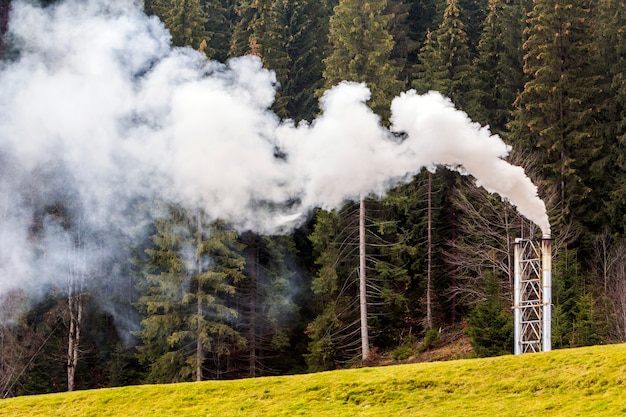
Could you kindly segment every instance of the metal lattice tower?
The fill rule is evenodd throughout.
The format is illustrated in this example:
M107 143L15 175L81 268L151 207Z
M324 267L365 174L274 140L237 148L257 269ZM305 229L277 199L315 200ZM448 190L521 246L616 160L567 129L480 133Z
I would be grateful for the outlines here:
M519 354L551 350L551 257L550 236L544 236L540 249L533 240L517 238L515 242L515 271L514 294L514 354Z

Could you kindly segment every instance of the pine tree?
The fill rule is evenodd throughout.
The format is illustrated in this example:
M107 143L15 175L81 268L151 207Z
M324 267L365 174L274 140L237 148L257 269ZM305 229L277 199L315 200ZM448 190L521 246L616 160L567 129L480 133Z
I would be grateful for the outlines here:
M584 221L592 190L586 175L591 163L597 156L600 149L597 138L593 136L590 123L595 110L598 77L592 71L592 58L597 55L592 43L593 33L590 12L590 1L537 0L529 17L525 44L524 71L531 77L517 99L512 125L513 137L517 144L538 154L547 184L558 190L562 204L560 216L561 223L571 220L570 213L575 214L577 222Z
M500 292L500 281L498 277L487 276L486 280L487 282L486 299L475 306L468 317L468 327L467 332L471 339L472 346L476 354L481 357L494 356L510 353L512 349L514 336L513 331L513 321L507 298L502 296Z
M287 267L287 258L294 253L292 239L287 236L260 236L248 231L241 237L245 245L244 253L246 264L245 272L247 279L237 286L237 305L241 313L237 323L241 333L247 336L248 343L246 360L249 377L275 374L281 371L288 371L278 358L289 346L291 332L296 314L296 307L291 300L290 294L292 290L291 281L293 274Z
M253 54L261 57L265 67L276 72L278 82L276 100L272 108L280 117L300 120L304 118L311 119L317 111L317 105L313 92L320 86L321 74L321 62L326 49L326 41L320 41L328 30L327 21L330 11L328 1L299 0L287 2L278 0L241 1L236 8L239 19L234 31L231 47L231 55Z
M489 11L478 47L478 55L474 61L475 75L475 85L472 92L475 96L475 100L478 108L470 112L474 120L484 125L489 125L493 133L499 133L504 131L509 120L515 99L523 87L524 79L521 50L524 12L520 1L511 2L502 0L489 0Z
M358 82L365 82L370 89L372 94L369 104L375 112L385 118L389 116L389 107L391 100L402 89L402 83L398 81L399 69L390 58L394 45L394 40L388 29L392 16L386 14L388 1L341 0L334 9L334 13L330 21L329 41L332 46L332 52L324 61L323 77L328 88L344 80Z
M399 69L398 79L406 86L410 86L412 80L415 61L412 59L418 49L419 42L411 37L411 23L410 19L411 9L411 3L399 0L391 0L388 4L386 13L391 16L389 24L389 32L392 36L394 41L394 46L390 54L390 58L394 61L394 65Z
M206 50L209 36L206 30L205 26L208 20L207 15L199 0L154 0L148 3L149 10L157 15L163 22L171 34L173 45L190 47L197 50Z
M207 45L204 51L209 58L222 62L225 62L228 57L233 30L235 23L234 0L201 0L201 4L207 17L205 25L205 31L207 35Z
M468 36L464 29L465 26L461 19L461 11L456 0L447 0L447 6L444 12L443 20L436 31L427 33L427 37L424 46L421 50L419 56L420 63L417 77L412 84L420 94L431 90L438 91L452 100L458 108L465 110L470 107L468 93L471 86L471 55Z
M625 2L621 0L603 0L597 6L596 42L599 50L599 58L595 61L596 71L601 77L600 91L601 101L596 123L598 136L602 138L602 148L591 168L594 175L594 200L602 202L589 215L594 217L595 230L600 230L608 217L611 231L626 236L626 204L623 197L626 193L626 154L624 150L626 143L626 42L624 35L626 29Z
M143 344L139 349L140 358L149 368L147 382L173 382L204 378L203 371L208 370L215 379L223 372L221 358L228 356L230 351L245 344L245 339L233 328L236 311L226 305L227 298L234 295L235 285L243 279L244 260L241 255L236 233L228 229L224 223L216 221L208 225L200 212L192 215L179 207L169 206L168 216L155 222L155 233L150 237L153 246L145 250L149 258L143 270L145 281L139 281L141 296L137 304L144 316L140 333Z

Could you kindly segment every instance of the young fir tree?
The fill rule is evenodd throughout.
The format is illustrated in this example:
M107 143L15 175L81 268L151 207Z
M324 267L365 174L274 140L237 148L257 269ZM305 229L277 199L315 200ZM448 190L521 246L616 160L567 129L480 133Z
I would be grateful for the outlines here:
M467 332L471 339L471 343L475 353L480 357L495 356L511 353L514 338L513 329L513 319L510 307L509 308L508 297L503 297L500 291L500 278L487 274L485 294L486 298L476 305L468 316L468 325Z
M208 224L201 212L190 213L180 207L170 206L166 217L156 221L154 234L150 237L153 246L145 250L149 257L143 269L144 281L140 281L139 289L142 294L137 304L144 317L139 335L143 343L139 348L140 360L149 367L146 382L173 382L205 379L205 371L213 378L218 378L225 371L223 359L232 351L245 345L245 340L233 327L237 312L227 305L227 299L234 295L235 285L244 279L243 272L244 260L240 253L241 248L235 232L228 229L224 223L217 221Z

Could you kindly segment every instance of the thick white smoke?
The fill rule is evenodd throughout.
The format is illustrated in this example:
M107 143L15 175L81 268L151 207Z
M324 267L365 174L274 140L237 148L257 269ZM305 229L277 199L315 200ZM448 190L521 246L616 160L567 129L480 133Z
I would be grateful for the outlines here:
M45 9L23 1L13 1L8 38L18 52L17 58L0 63L0 291L28 286L67 268L58 256L39 256L55 253L54 237L64 233L63 225L52 224L45 207L67 206L84 230L80 238L97 243L81 245L81 257L105 258L118 244L114 238L136 226L131 203L152 198L168 199L203 209L212 217L227 219L240 228L264 232L284 231L294 226L314 207L332 208L366 193L380 194L426 167L441 164L469 173L490 192L498 192L549 234L549 226L544 206L523 170L504 161L510 148L484 128L480 128L436 92L421 96L409 91L392 102L392 130L408 134L400 141L365 104L370 95L366 85L345 82L326 92L321 103L323 114L311 123L296 126L269 111L275 92L275 73L264 69L257 57L232 58L227 64L207 62L201 54L185 48L171 48L169 35L159 20L145 16L133 1L70 0ZM38 265L34 260L47 259L47 265ZM47 238L33 240L33 233Z

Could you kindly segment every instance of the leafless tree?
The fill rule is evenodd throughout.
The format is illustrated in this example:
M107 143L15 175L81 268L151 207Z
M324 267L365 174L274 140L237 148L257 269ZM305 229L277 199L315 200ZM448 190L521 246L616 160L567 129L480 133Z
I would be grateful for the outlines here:
M622 239L615 239L607 229L596 237L592 262L595 273L600 285L602 297L605 301L605 308L606 320L608 324L608 336L611 341L620 342L626 341L626 242Z

